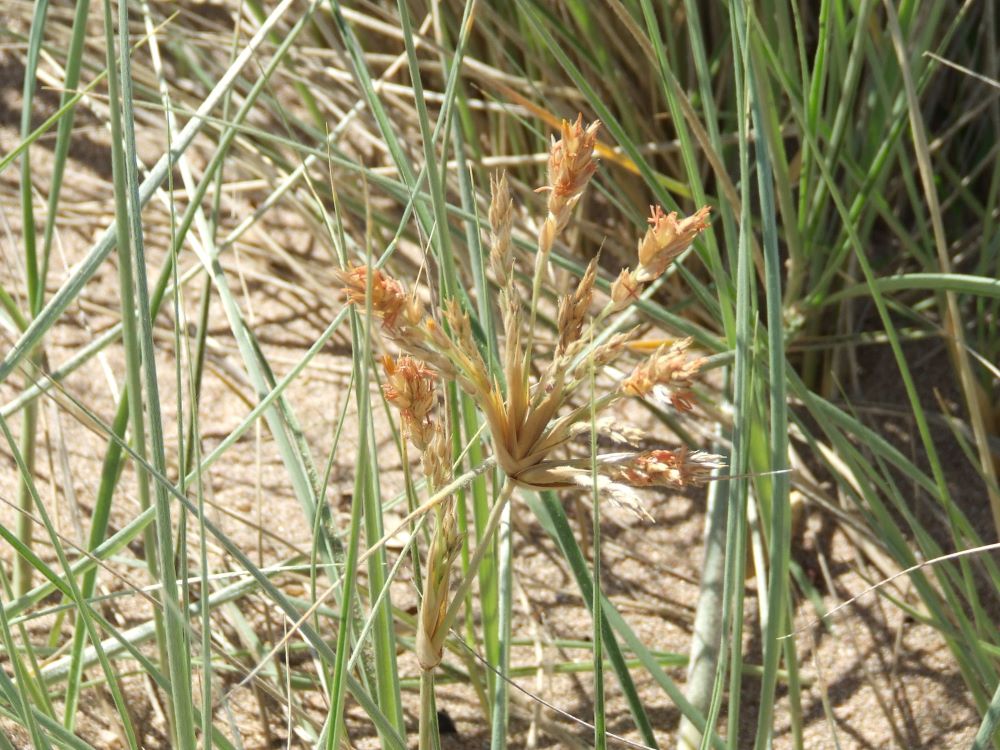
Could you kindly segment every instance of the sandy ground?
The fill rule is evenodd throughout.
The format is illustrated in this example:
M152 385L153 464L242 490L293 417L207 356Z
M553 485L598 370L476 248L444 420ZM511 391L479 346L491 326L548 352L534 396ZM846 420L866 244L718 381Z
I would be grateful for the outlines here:
M906 618L889 604L870 596L843 611L826 627L814 623L812 606L800 600L794 618L803 631L794 639L803 669L802 707L808 748L944 748L968 746L979 720L948 650L931 629ZM564 562L524 505L517 505L515 529L515 634L529 643L513 650L514 665L543 665L539 675L519 676L513 693L511 747L522 748L537 731L537 747L588 746L589 730L534 701L533 695L584 721L592 713L590 676L548 674L544 664L586 659L586 653L550 645L558 639L587 639L590 618ZM653 525L621 512L608 511L603 531L604 588L649 649L678 654L688 653L702 554L705 492L647 497ZM296 215L278 210L222 259L231 287L278 377L287 372L328 324L340 305L328 284L330 261L324 249L303 248ZM208 514L253 560L269 565L309 551L311 535L269 432L249 430L204 476ZM42 400L37 483L63 535L78 544L86 537L106 442L61 401ZM113 217L105 133L95 118L82 117L65 187L50 294ZM211 310L211 342L199 420L202 452L208 452L242 421L255 397L217 299ZM346 330L336 335L287 393L317 464L323 466L332 448L336 417L345 398L350 360ZM831 606L866 587L863 561L835 521L821 510L808 506L793 557ZM247 748L307 746L300 738L287 736L282 698L236 685L248 662L242 655L229 673L218 672L218 726L234 721ZM109 259L44 342L50 368L56 368L118 320L117 268ZM124 369L122 349L115 343L65 380L64 391L109 423ZM285 623L264 598L252 595L215 622L215 642L243 653L254 637L263 650L283 635ZM17 169L0 173L0 276L7 289L23 289ZM442 685L438 705L454 723L444 742L447 749L488 747L488 730L472 690L459 685ZM162 698L121 660L129 706L147 748L165 748ZM172 313L157 318L161 398L169 455L176 456L176 389ZM22 69L9 53L0 58L0 152L16 144ZM328 497L337 526L347 526L356 441L349 427L334 455ZM88 689L77 726L82 737L99 747L114 747L113 709L105 689ZM150 607L121 580L104 575L100 591L125 593L101 604L104 615L124 627L146 622ZM637 670L639 687L662 746L669 747L680 715L659 688ZM402 467L380 412L381 494L388 499L402 488ZM17 475L8 449L0 446L0 523L13 527ZM158 273L166 244L164 210L155 200L146 213L150 269ZM111 529L120 528L139 511L133 475L128 470L115 499ZM617 686L609 675L610 730L637 739ZM72 632L65 621L48 616L28 621L27 634L40 645L55 627L58 645ZM750 665L761 663L754 593L747 600L745 658ZM748 723L740 730L750 747L756 710L757 678L748 675L741 691ZM787 690L779 684L775 747L790 747ZM44 140L31 152L39 189L46 190L52 140ZM295 711L321 717L325 701L320 692L297 691ZM358 747L375 746L361 711L350 706L351 735ZM146 582L128 558L143 553L138 542L113 567L134 587ZM183 305L190 322L195 320L202 287L200 279L185 288ZM415 602L406 566L392 593L403 608ZM251 192L230 201L231 223L261 199ZM276 257L264 240L265 233L286 248L305 275ZM209 550L214 572L233 570L236 565L212 543ZM309 655L299 647L288 656L296 671L313 672ZM302 577L281 578L288 594L310 598ZM0 403L6 404L22 387L17 376L0 385ZM403 674L415 678L417 666L408 654L399 657ZM416 727L416 695L406 692L408 720ZM152 136L141 144L147 158L158 153ZM667 672L683 685L684 670L673 666ZM569 516L577 517L576 500L565 499ZM53 104L49 94L41 99L38 115ZM42 540L38 549L51 561L51 548ZM27 738L15 731L12 740L26 748ZM3 547L3 564L8 571L12 552ZM834 721L828 724L822 702L828 702ZM188 531L195 540L198 526L188 518ZM250 635L232 627L243 618ZM181 265L186 271L195 260L187 253ZM5 330L0 349L14 341ZM873 387L872 400L888 397Z

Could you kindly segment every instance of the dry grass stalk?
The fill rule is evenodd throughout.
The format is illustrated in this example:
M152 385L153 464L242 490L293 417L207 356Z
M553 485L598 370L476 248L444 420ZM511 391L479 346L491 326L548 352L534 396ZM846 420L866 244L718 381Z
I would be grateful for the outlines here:
M388 356L382 358L387 381L382 385L384 396L400 411L403 436L419 450L422 469L432 494L448 485L452 477L451 448L442 424L435 416L437 401L435 386L438 375L423 362L404 355L395 360ZM431 670L441 661L444 640L447 634L446 617L450 601L449 595L452 564L461 549L461 537L457 530L453 496L435 507L436 518L427 560L416 635L416 653L422 670Z

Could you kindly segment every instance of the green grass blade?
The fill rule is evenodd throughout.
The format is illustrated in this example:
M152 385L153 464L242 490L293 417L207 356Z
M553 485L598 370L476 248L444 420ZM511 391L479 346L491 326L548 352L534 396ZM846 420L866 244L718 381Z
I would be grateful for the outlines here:
M594 611L593 594L594 584L587 567L586 561L573 534L561 505L552 493L543 493L539 498L529 497L527 501L539 522L559 546L576 580L588 610ZM611 629L609 611L612 607L608 604L604 607L602 629L603 645L613 666L643 742L651 747L658 747L650 720L626 666L618 642ZM678 690L677 695L684 701Z
M781 282L782 266L779 257L774 188L774 178L787 185L787 178L780 174L772 175L771 164L780 163L780 159L773 159L768 140L759 138L755 150L765 264L765 298L768 336L767 346L769 371L775 374L768 378L770 417L768 471L777 472L772 478L756 483L764 521L770 524L767 547L769 561L766 618L764 622L764 672L762 680L755 747L761 750L771 744L774 700L780 654L784 645L778 638L786 632L784 617L787 610L788 568L791 540L787 469L788 455L788 431L784 377L776 374L785 371L782 297ZM752 47L752 40L742 33L737 37L750 66L747 71L752 120L759 133L768 129L765 112L773 112ZM737 31L742 32L748 27L741 10L737 5L735 18ZM758 578L764 572L757 569Z
M100 642L93 624L89 605L83 599L75 579L70 573L70 566L55 528L35 488L28 466L20 452L5 420L0 418L0 426L16 464L32 495L33 506L45 527L64 573L64 580L77 611L95 645ZM138 744L126 704L114 671L102 650L97 646L98 657L107 680L114 703L121 719L126 740L132 750L137 750Z
M999 683L974 739L972 750L984 750L988 747L995 746L1000 737L1000 691Z
M47 219L45 224L39 273L39 292L32 301L32 308L35 313L41 309L44 301L44 290L48 274L52 244L55 234L56 223L54 219L58 214L59 201L70 143L75 111L75 107L70 106L66 111L66 115L59 120L50 178L52 186L48 197L47 208ZM86 30L86 25L90 4L89 0L81 0L76 5L65 70L64 89L60 96L60 108L66 107L74 97L73 92L77 89L80 79Z
M239 74L264 42L267 34L286 14L295 0L281 0L202 103L174 141L172 151L165 153L149 171L139 188L139 204L144 207L166 178L168 171L174 167L181 154L186 151L207 122L207 118L233 84ZM35 346L77 296L114 248L117 240L116 225L112 224L100 236L73 273L33 320L31 324L0 362L0 382L5 381L10 374Z
M159 476L167 473L155 348L153 338L146 264L135 138L131 63L129 54L128 19L127 4L120 4L117 37L122 53L119 57L121 96L120 115L117 105L113 74L109 77L112 119L113 153L122 152L114 161L120 165L115 178L116 203L126 202L125 219L128 223L129 247L133 255L132 270L134 277L141 358L152 462ZM172 701L173 738L181 750L195 750L195 725L187 625L176 577L173 521L168 497L162 483L153 484L156 510L156 542L162 588L166 646ZM105 22L110 22L110 2L105 2ZM135 401L139 409L141 390L137 388ZM109 55L115 46L109 38ZM119 245L119 258L123 255L124 246ZM120 116L120 126L114 123ZM113 138L117 128L119 137ZM123 220L119 209L119 221Z

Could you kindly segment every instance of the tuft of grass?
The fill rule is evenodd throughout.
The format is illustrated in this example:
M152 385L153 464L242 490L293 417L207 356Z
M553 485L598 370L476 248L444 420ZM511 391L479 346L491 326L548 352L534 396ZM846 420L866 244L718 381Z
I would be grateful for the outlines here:
M846 637L844 620L824 617L840 598L911 568L874 592L886 623L912 618L963 682L969 713L947 743L997 747L1000 567L986 545L1000 533L998 368L1000 65L995 4L880 2L658 4L645 0L359 4L313 0L185 5L12 2L2 26L1 64L18 71L16 121L1 123L0 196L6 219L0 275L0 426L11 471L3 486L0 634L0 746L75 747L127 746L254 747L298 741L330 749L372 738L382 748L450 746L437 724L458 685L472 701L465 721L498 749L516 741L659 747L805 746L844 729L797 626L817 619L819 647ZM606 499L644 511L629 485L696 485L724 462L726 479L712 488L689 658L656 650L607 583L615 571ZM571 646L521 617L532 583L519 558L527 528L546 534L552 572L574 583L584 611L574 643L587 657L524 662ZM873 679L879 737L914 746L935 742L892 706L906 678L889 670ZM675 433L685 449L615 449L625 397L637 397L653 433ZM592 679L577 727L543 707L549 671ZM845 540L855 556L836 573L810 522ZM377 363L385 342L415 359ZM667 705L684 717L677 728L656 719Z

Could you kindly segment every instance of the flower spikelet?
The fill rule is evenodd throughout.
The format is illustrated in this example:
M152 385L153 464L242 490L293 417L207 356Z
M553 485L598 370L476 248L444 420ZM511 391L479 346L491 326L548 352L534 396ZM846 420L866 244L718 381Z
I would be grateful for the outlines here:
M409 356L402 356L396 361L386 355L383 359L383 365L387 378L382 387L386 399L401 411L403 436L408 439L422 452L426 449L434 434L432 412L436 404L435 385L436 374L424 363Z
M597 257L591 261L573 294L564 296L560 302L558 313L558 323L559 341L557 350L559 354L565 353L570 345L580 338L590 305L597 271Z
M652 281L661 275L673 260L686 250L697 236L709 226L708 217L711 208L705 205L692 216L679 220L676 212L665 214L660 206L650 206L651 215L648 220L650 227L638 244L638 256L639 264L635 276L638 281L645 282Z
M442 658L443 646L447 633L444 625L449 605L449 587L452 564L462 548L461 537L458 533L453 500L439 514L429 550L424 585L417 626L416 652L421 669L430 670L437 666Z
M626 308L633 303L639 300L642 289L642 283L636 278L636 274L628 269L623 269L620 274L611 287L611 295L612 301L611 312L616 312Z
M600 122L596 120L584 129L581 114L572 125L564 119L561 124L561 138L557 141L553 139L548 162L549 212L558 216L565 205L574 203L582 193L597 167L593 154Z
M598 371L611 364L626 350L626 346L635 336L638 331L638 326L629 331L616 333L604 343L597 345L587 357L577 365L572 374L574 380L580 381L588 377L591 368Z
M633 513L642 520L653 522L653 518L643 504L637 493L629 486L613 480L607 476L599 475L595 477L585 474L579 474L574 477L575 483L582 487L593 487L596 479L596 487L601 497L608 500L615 505Z
M451 481L451 447L446 437L444 429L439 423L435 423L432 428L432 434L421 456L421 463L424 474L432 490L437 491L446 486Z
M490 390L491 385L485 363L473 337L469 315L463 310L457 300L450 298L444 303L444 317L451 330L453 353L462 375L459 382L472 395L480 395Z
M338 279L344 286L344 291L347 301L362 308L366 307L366 299L368 287L368 274L371 273L371 304L373 314L380 319L385 328L390 330L397 329L400 325L415 324L422 316L422 306L415 296L407 295L401 283L387 275L379 269L370 269L364 265L337 272Z
M724 466L720 456L699 451L690 452L685 446L674 450L659 449L636 454L625 464L614 467L611 471L615 479L637 487L658 486L666 486L679 488L702 485L711 479L713 471Z
M637 367L622 383L622 391L628 396L643 397L652 392L680 411L690 411L693 407L691 390L694 378L704 363L704 358L688 359L686 353L693 340L687 338L676 342L669 347L662 346L648 359Z
M548 215L539 233L538 245L540 254L545 255L550 251L555 238L567 224L572 207L576 204L597 168L593 154L600 122L596 120L584 129L581 114L572 125L563 119L561 126L561 136L558 141L553 139L548 159L548 183L537 190L549 192L547 207Z
M513 264L513 246L511 240L513 217L513 205L506 173L502 172L497 176L491 176L491 202L489 212L489 220L491 228L490 243L491 247L490 264L499 287L506 288L510 281Z

